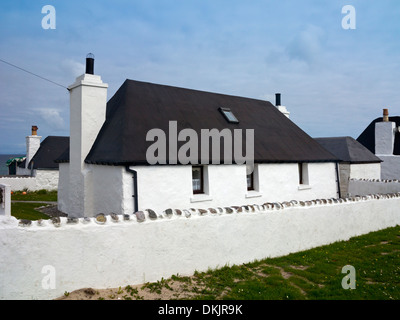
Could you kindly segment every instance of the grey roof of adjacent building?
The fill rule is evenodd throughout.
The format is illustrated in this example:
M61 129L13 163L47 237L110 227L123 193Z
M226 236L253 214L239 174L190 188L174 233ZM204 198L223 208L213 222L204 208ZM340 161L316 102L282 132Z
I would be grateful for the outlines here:
M59 164L54 161L59 158L69 147L69 137L59 136L47 136L41 143L39 148L30 162L28 168L32 169L47 169L58 170Z
M106 119L85 161L86 163L112 165L147 165L146 151L155 141L146 141L146 135L152 129L160 129L166 133L168 142L169 121L176 121L178 134L182 129L191 129L195 131L200 140L202 129L215 129L219 130L228 129L233 135L234 129L241 129L243 133L248 129L254 129L254 163L311 162L337 162L337 158L309 136L268 101L169 86L131 80L126 80L107 104ZM221 139L219 159L220 163L224 163L224 139ZM228 121L231 115L222 113L220 108L229 108L233 115L238 121ZM69 162L69 151L65 151L58 161L63 162ZM246 140L243 136L242 155L246 155ZM178 150L187 141L178 141ZM214 157L211 153L207 156L210 164ZM201 155L200 142L197 155ZM167 164L171 163L167 153Z
M338 137L316 138L315 139L322 146L333 154L343 162L356 164L359 163L378 163L383 161L375 155L360 143L353 138L348 136L343 137Z

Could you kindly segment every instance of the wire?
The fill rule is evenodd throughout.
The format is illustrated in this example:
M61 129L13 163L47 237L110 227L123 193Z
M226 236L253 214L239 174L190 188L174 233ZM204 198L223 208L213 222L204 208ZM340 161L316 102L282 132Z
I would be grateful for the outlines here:
M63 85L60 84L48 79L34 73L22 68L8 62L4 60L0 59L0 61L11 66L21 70L37 77L42 79L43 80L50 82L58 86L65 88L65 89L69 90L68 88Z

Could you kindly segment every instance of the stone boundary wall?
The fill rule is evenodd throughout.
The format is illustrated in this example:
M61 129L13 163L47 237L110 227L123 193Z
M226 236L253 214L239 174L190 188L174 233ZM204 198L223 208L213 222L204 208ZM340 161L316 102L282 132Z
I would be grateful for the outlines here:
M360 196L372 194L382 194L395 193L400 192L400 180L392 180L384 179L386 180L378 179L349 179L349 185L348 190L351 196Z
M74 290L87 287L108 288L152 282L177 274L189 275L196 271L202 271L227 265L240 264L264 258L281 256L335 242L400 224L400 193L382 195L373 195L340 199L321 199L310 201L294 201L235 207L178 210L170 209L157 213L152 210L147 210L128 215L100 214L91 218L54 218L50 220L31 221L0 217L0 299L52 299Z

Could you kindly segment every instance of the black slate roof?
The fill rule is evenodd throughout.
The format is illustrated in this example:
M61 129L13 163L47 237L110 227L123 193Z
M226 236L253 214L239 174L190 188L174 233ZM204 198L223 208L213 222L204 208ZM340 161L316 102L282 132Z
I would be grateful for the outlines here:
M107 104L106 120L99 133L95 142L86 158L85 163L116 165L129 165L148 164L146 157L146 151L155 141L146 141L146 135L151 129L158 128L164 131L168 137L169 121L177 121L178 133L183 129L190 128L198 134L200 146L201 129L215 129L219 130L228 129L233 133L233 129L254 129L254 159L255 163L272 162L327 162L338 161L338 159L297 126L268 101L247 98L143 82L127 79ZM218 108L229 108L240 123L229 123ZM223 163L223 139L221 139L221 154L219 158ZM68 161L69 157L67 152L58 161ZM242 155L246 154L244 134ZM211 164L212 159L210 143L210 154L208 158ZM182 145L187 142L178 142L178 149Z
M33 164L33 169L58 169L59 165L54 161L61 156L60 155L64 153L66 149L69 149L69 137L59 136L48 136L42 141L38 150L34 156L31 160L28 167L31 169Z
M319 143L326 149L337 157L343 162L355 164L368 163L378 163L383 161L376 156L370 151L352 137L347 136L345 137L339 137L317 138L314 139Z
M367 127L360 135L357 139L357 141L361 143L363 145L373 153L375 153L375 123L378 122L382 122L384 118L380 117L372 121ZM396 131L395 136L393 155L400 155L400 133ZM396 123L396 127L400 126L400 117L398 116L392 116L394 117L389 117L389 121L391 122L395 122Z

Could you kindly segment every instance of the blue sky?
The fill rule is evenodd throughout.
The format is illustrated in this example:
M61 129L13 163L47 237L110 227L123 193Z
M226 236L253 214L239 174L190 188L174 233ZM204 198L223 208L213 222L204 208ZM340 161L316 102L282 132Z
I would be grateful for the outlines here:
M85 55L91 51L95 56L95 72L109 85L108 98L112 96L125 79L131 79L267 100L274 103L276 91L282 93L282 103L291 113L291 120L313 137L350 136L357 138L370 122L382 114L382 109L388 107L391 115L400 115L400 1L351 0L347 1L325 0L280 1L264 0L209 0L71 1L30 1L2 0L0 6L0 58L65 86L72 84L77 76L84 73ZM25 138L30 132L31 125L38 125L40 136L58 135L69 136L69 95L67 90L0 62L0 153L25 153ZM342 29L342 8L350 4L356 9L356 30ZM51 4L56 10L56 29L42 29L42 8Z

